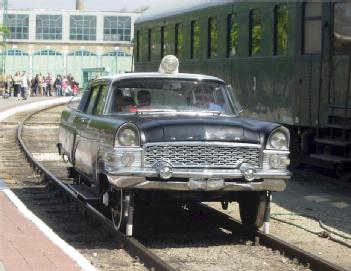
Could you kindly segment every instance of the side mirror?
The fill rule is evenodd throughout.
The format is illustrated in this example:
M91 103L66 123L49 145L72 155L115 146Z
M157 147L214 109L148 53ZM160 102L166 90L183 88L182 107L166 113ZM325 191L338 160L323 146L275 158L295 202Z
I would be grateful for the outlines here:
M232 87L231 85L227 85L228 94L230 101L232 104L236 113L239 114L244 111L241 105L238 97L236 92Z

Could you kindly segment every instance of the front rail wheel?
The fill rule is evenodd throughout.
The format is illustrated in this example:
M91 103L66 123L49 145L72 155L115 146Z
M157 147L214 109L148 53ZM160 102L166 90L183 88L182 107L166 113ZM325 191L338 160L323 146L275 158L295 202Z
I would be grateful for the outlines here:
M239 200L239 207L242 224L246 226L251 229L256 229L262 226L264 221L266 209L268 203L268 199L265 192L244 192L241 196Z
M114 187L110 193L111 202L110 203L111 213L111 217L114 228L118 231L125 232L128 218L128 211L129 207L130 197L123 189L114 189Z

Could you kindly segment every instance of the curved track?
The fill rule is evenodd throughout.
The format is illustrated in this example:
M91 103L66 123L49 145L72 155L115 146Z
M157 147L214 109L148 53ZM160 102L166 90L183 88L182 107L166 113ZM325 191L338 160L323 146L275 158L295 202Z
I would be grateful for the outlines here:
M116 255L122 251L117 249L123 247L132 255L139 258L147 267L159 270L203 270L203 266L210 270L213 263L212 269L232 270L238 268L245 270L261 269L307 270L304 266L289 260L271 250L277 250L291 258L296 258L300 264L304 264L315 270L344 270L277 239L259 232L253 235L247 233L240 223L213 209L199 205L188 206L184 208L173 207L160 209L156 206L140 207L152 212L146 218L144 210L136 214L136 236L145 246L135 239L112 230L111 222L97 209L101 209L83 201L68 200L67 198L76 199L76 194L71 191L67 184L75 183L73 179L67 177L67 165L59 160L55 146L57 139L57 133L61 107L54 107L46 110L34 112L26 117L18 126L17 138L20 145L33 167L41 176L39 182L35 181L31 184L27 182L19 193L26 202L52 225L56 231L74 246L79 246L82 253L91 260L98 269L105 270L113 270L118 266L118 270L143 270L143 266L126 255ZM126 269L121 269L121 263L125 265ZM9 120L13 123L17 120Z

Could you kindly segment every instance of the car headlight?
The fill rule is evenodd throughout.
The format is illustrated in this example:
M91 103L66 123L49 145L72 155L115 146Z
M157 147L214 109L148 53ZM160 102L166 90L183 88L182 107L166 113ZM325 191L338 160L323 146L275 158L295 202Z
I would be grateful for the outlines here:
M267 149L286 150L290 149L289 148L289 145L290 137L288 129L287 129L284 127L279 127L279 128L273 131L269 137L267 147Z
M115 141L115 147L121 146L124 147L135 147L140 146L140 140L139 131L137 127L133 124L129 123L122 125L119 129L116 134Z

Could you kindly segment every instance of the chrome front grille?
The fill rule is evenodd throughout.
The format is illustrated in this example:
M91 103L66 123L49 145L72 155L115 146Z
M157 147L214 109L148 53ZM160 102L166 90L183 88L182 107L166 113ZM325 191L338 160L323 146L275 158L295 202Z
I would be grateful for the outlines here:
M149 143L144 146L144 166L150 167L161 161L168 161L173 167L180 168L237 168L241 163L246 162L257 168L260 168L261 154L261 150L260 145L239 143L215 143L193 142L179 142L175 143Z

